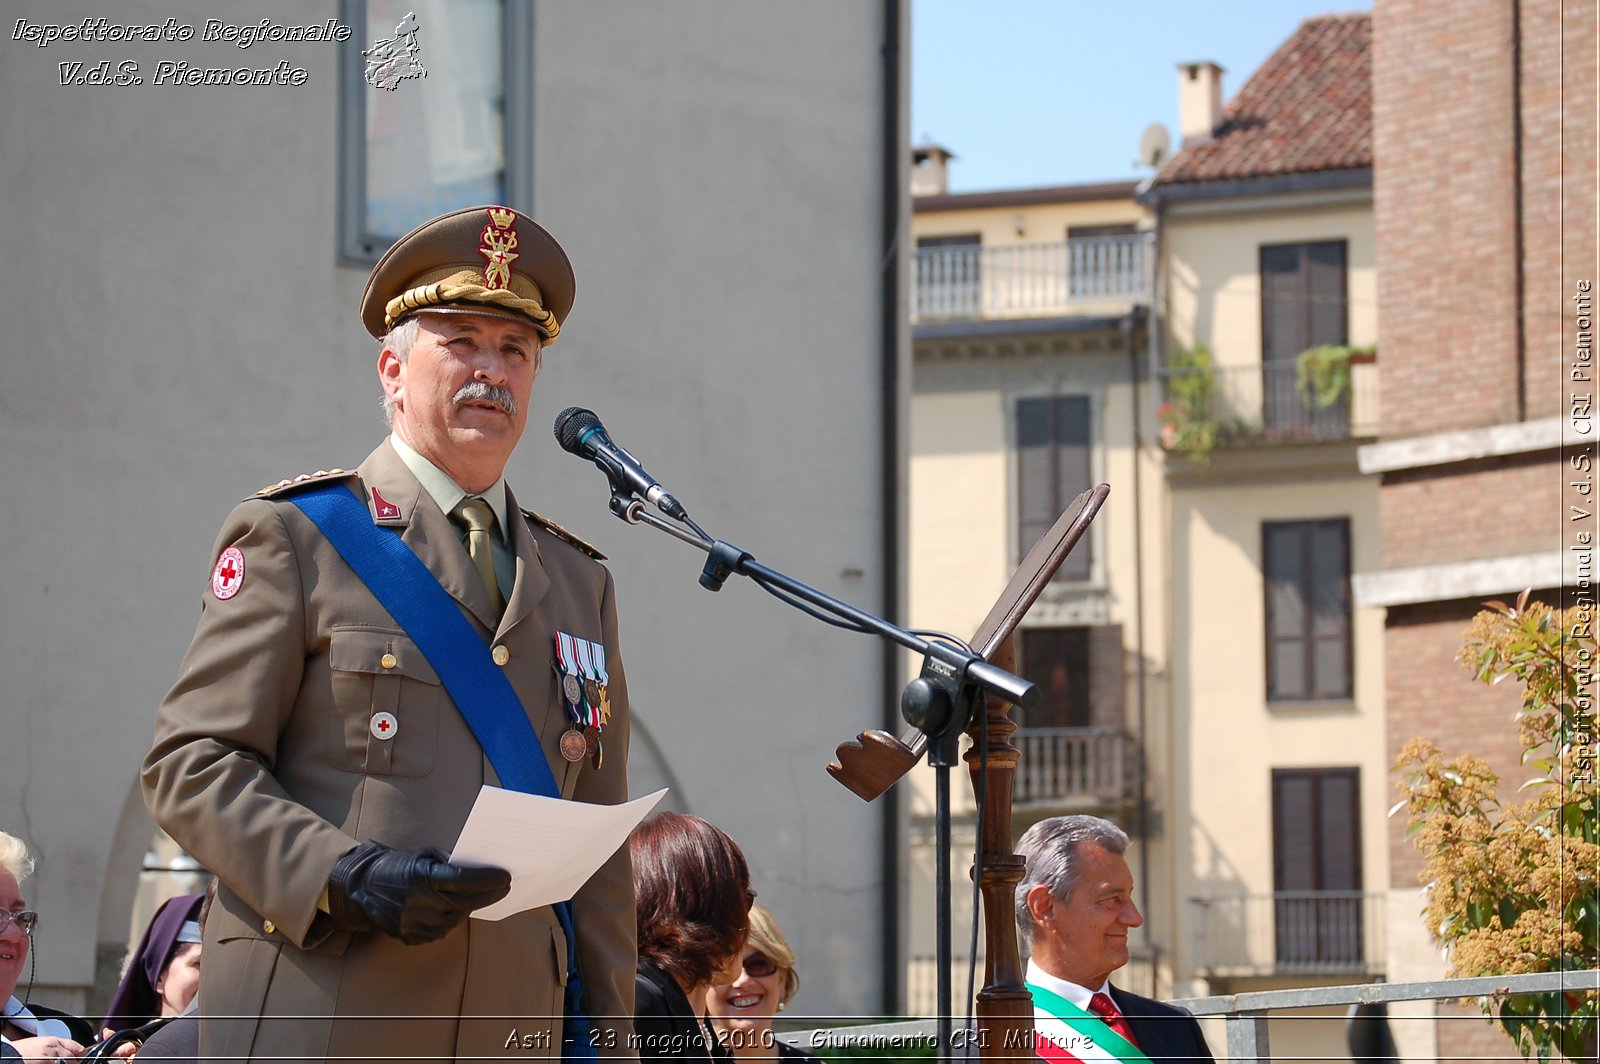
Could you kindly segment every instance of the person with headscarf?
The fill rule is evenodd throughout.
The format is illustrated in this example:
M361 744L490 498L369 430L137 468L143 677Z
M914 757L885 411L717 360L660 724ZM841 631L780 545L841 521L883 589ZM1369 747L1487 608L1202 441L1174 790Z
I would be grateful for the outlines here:
M201 930L198 918L204 894L186 894L169 899L158 908L130 959L121 982L111 1001L103 1027L103 1039L115 1032L143 1026L158 1018L177 1016L184 1011L198 990L201 946Z

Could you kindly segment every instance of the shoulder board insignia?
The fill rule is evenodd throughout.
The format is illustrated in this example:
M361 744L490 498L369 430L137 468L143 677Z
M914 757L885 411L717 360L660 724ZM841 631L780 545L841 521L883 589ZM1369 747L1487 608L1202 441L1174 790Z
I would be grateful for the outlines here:
M260 489L255 495L262 497L275 495L287 489L312 482L330 478L354 475L353 471L348 471L338 468L327 470L319 470L314 473L301 474L291 479L285 479Z
M547 518L534 511L523 509L522 512L526 518L573 546L585 554L599 561L604 561L606 556L593 546Z

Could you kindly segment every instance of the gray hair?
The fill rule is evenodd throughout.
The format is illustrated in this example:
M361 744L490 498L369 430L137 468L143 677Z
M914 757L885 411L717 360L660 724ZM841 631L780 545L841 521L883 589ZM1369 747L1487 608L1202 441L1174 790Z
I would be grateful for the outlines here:
M420 327L420 316L412 315L394 325L380 341L381 348L391 349L402 363L406 361L418 338ZM381 405L386 423L391 429L393 425L394 405L386 390L381 396Z
M1081 875L1077 854L1082 845L1092 845L1119 856L1125 854L1130 842L1129 836L1115 824L1102 818L1088 815L1050 817L1032 825L1017 842L1016 853L1026 861L1025 873L1015 889L1015 915L1021 944L1025 948L1032 947L1034 923L1026 902L1027 895L1035 886L1045 886L1053 897L1067 902Z
M31 876L35 869L35 862L27 846L21 839L4 832L0 832L0 868L11 875L19 884Z

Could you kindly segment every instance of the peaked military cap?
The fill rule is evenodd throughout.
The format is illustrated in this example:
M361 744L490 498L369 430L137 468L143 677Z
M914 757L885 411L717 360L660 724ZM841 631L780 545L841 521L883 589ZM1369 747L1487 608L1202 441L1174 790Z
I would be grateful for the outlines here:
M574 301L575 279L570 262L558 242L544 228L511 208L488 205L461 209L431 219L396 241L373 268L361 304L362 324L378 339L405 317L421 311L467 312L532 322L548 344L554 341Z

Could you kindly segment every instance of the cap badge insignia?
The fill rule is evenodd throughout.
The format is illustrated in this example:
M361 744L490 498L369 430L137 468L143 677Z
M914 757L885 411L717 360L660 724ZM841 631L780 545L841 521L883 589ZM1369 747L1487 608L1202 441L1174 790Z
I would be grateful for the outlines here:
M212 580L212 590L218 600L225 601L235 596L241 589L245 571L245 561L242 552L235 546L230 546L223 551L214 569Z
M516 218L515 212L506 208L489 208L487 212L491 221L483 230L481 238L483 242L478 250L487 260L484 272L484 286L492 291L509 287L511 263L521 256L513 250L517 245L517 234L512 225Z

